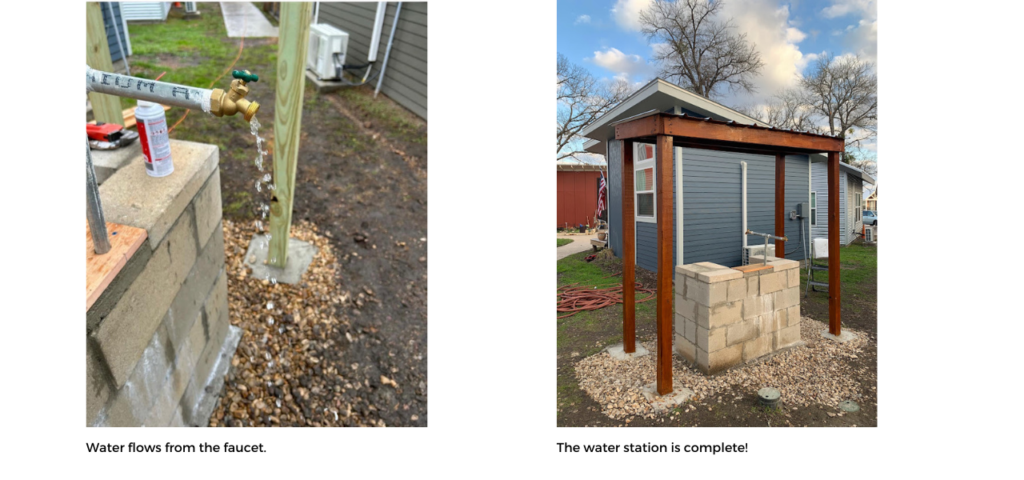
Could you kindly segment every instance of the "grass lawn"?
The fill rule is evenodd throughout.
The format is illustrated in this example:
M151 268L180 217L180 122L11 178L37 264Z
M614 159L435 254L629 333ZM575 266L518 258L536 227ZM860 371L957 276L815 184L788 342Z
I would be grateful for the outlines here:
M557 241L557 246L560 247L571 243L575 240L571 239L565 238L558 238Z

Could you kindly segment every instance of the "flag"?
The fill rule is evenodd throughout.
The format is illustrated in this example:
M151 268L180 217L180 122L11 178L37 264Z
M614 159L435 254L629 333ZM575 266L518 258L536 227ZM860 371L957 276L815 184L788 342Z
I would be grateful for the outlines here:
M605 178L601 170L601 176L599 180L598 205L597 203L597 216L600 216L604 209L604 201L606 193L606 183Z

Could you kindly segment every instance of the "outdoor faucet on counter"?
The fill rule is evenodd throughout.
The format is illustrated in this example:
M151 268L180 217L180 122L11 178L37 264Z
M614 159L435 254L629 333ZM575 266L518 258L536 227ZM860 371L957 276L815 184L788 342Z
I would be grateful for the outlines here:
M95 92L147 101L165 105L201 110L219 117L233 115L241 111L246 122L251 121L259 108L259 103L245 98L249 91L246 83L258 81L258 76L248 71L233 70L230 90L226 92L221 89L207 89L191 87L96 70L87 65L86 74L86 84L87 92ZM87 141L87 216L96 254L102 255L111 250L89 146Z

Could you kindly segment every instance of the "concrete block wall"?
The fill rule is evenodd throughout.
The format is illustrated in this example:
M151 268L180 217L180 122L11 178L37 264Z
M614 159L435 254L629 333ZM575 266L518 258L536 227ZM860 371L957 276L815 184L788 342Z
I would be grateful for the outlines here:
M675 280L675 350L706 374L713 374L797 344L800 340L800 289L799 262L769 257L769 269L758 272L746 273L731 268L708 262L677 266Z
M108 221L146 229L149 239L129 260L87 313L87 426L205 426L211 411L209 397L219 395L222 378L239 339L238 329L229 325L218 165L219 155L216 146L171 140L175 173L163 178L147 177L140 155L112 174L99 189Z

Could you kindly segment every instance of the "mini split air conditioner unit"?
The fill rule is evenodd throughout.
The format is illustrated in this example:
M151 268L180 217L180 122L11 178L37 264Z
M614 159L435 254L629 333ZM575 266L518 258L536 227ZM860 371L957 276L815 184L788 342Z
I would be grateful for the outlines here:
M317 24L310 27L309 47L307 57L307 69L311 70L321 80L335 80L339 78L341 69L345 62L349 34L328 24Z
M864 241L867 243L877 243L877 227L873 226L865 226L864 229L865 230L864 235Z
M748 246L744 248L742 263L744 265L749 265L751 257L756 258L763 258L765 254L764 250L766 246L764 245L754 245L752 246ZM767 244L767 256L771 257L775 256L774 244Z

